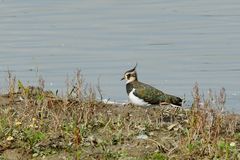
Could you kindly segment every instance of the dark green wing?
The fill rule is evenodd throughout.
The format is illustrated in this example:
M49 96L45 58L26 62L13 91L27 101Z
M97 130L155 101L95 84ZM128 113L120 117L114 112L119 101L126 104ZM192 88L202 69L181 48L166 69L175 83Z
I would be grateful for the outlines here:
M146 102L150 103L151 104L158 104L162 102L165 102L181 106L182 99L178 97L172 95L166 94L163 92L147 84L141 83L143 82L139 82L135 84L133 84L133 88L135 88L136 89L134 93L133 94L142 99Z
M147 84L146 84L139 82L135 84L133 84L133 88L135 88L136 89L134 93L133 94L138 97L151 104L159 104L160 101L164 99L164 95L166 95L161 91Z

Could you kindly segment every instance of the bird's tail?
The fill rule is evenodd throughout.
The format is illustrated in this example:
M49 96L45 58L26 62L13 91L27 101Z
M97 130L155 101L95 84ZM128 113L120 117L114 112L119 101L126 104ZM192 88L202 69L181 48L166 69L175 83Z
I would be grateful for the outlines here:
M178 97L171 95L166 95L166 102L169 103L179 106L182 106L182 99Z

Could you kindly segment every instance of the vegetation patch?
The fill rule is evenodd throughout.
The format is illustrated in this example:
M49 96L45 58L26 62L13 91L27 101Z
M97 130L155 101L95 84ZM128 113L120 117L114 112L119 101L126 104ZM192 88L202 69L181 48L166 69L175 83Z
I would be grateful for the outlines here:
M240 116L237 114L225 112L223 110L226 99L225 90L221 89L219 95L213 95L210 90L208 97L204 97L200 95L197 83L193 89L193 97L194 101L191 107L185 108L176 108L169 106L154 106L146 108L130 105L109 104L97 99L94 87L86 87L79 71L69 85L67 95L62 97L56 93L44 90L44 80L39 79L39 86L24 86L21 81L16 82L16 78L9 75L9 93L0 96L0 159L56 159L152 159L156 160L175 159L240 159ZM98 86L97 89L101 97L101 91Z

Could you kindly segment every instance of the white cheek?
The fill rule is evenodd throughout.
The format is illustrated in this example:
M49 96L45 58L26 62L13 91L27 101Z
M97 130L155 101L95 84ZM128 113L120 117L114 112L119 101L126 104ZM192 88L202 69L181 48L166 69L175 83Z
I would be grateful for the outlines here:
M130 79L126 81L126 84L130 83L132 81Z

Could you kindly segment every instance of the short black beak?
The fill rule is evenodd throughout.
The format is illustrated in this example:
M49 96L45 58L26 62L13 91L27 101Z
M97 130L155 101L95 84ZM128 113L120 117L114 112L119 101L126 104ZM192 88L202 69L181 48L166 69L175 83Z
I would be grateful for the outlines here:
M125 79L124 76L122 79L121 77L121 81Z

